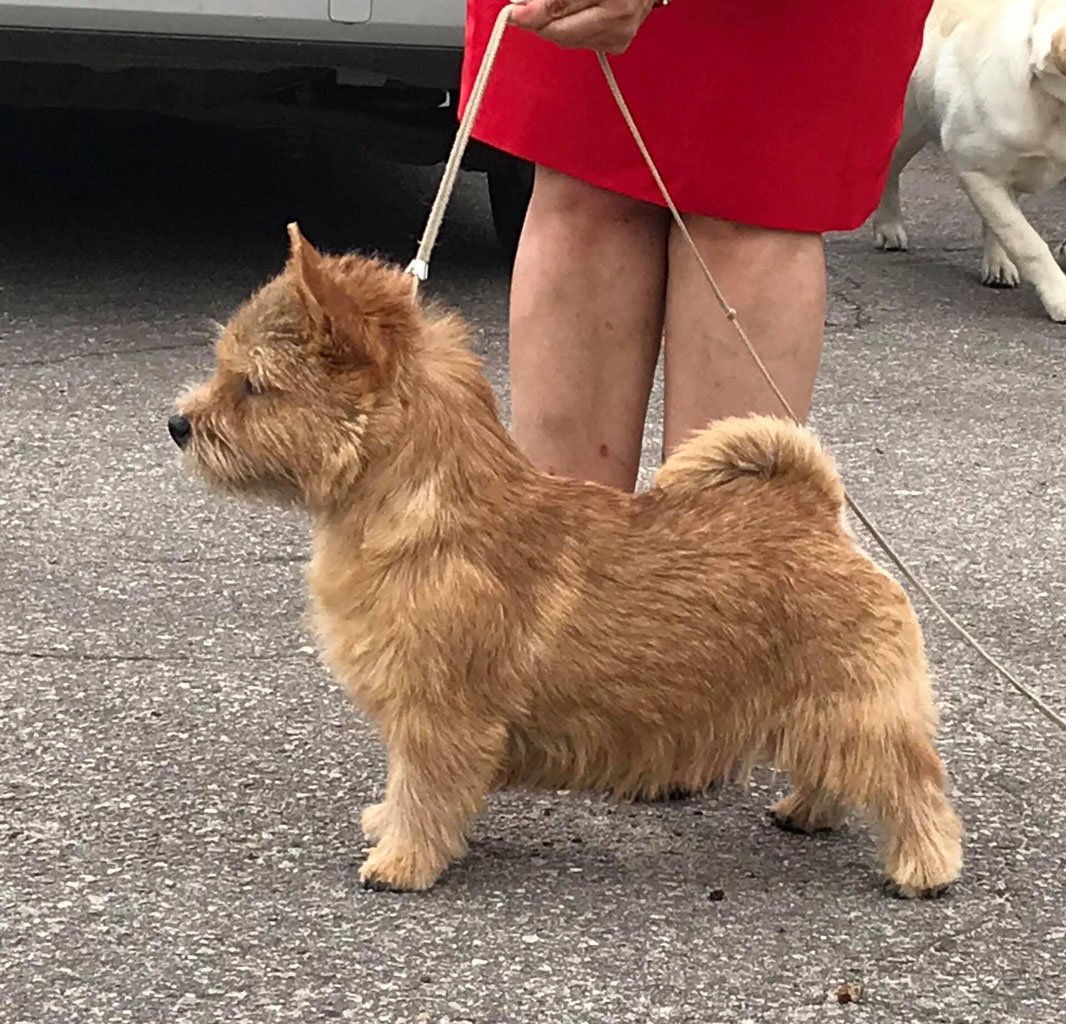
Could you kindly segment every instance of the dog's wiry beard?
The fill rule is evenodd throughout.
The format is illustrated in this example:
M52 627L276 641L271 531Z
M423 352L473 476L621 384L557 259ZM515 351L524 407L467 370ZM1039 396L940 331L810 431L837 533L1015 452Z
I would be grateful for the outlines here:
M257 498L287 505L301 503L302 490L292 469L282 460L270 454L271 444L258 444L254 459L246 452L246 446L216 424L206 424L201 421L185 454L185 461L188 469L207 483L212 489L229 496Z
M354 420L330 425L320 423L320 435L326 443L309 449L288 436L268 417L254 423L244 421L240 433L225 430L225 425L201 421L185 454L186 466L213 489L227 496L256 499L313 511L342 502L365 471L365 454L362 442L367 417L363 414Z

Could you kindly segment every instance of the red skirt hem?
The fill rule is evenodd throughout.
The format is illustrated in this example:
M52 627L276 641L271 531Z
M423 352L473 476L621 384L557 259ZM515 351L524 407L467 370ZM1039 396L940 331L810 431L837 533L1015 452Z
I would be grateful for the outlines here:
M747 0L678 0L652 13L627 54L611 60L620 86L674 200L683 212L771 228L815 232L852 229L862 224L877 205L900 128L906 84L918 54L930 0L899 0L891 4L807 0L801 5L769 5ZM522 30L508 29L475 129L474 137L512 155L639 201L664 203L613 99L592 52L565 51ZM467 53L460 110L464 107L501 0L468 0Z

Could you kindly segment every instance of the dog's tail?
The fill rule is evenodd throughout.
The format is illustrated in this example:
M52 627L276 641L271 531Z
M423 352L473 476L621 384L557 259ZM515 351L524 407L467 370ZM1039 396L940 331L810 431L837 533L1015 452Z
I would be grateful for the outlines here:
M721 420L688 440L660 467L655 483L665 489L698 491L730 485L739 486L775 481L802 488L820 499L834 515L838 514L844 501L844 487L835 465L810 430L783 419L768 417L747 417Z

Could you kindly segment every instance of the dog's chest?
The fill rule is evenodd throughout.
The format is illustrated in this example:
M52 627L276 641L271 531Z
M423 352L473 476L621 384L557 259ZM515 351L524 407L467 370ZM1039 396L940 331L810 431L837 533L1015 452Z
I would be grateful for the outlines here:
M418 645L411 633L411 621L397 608L398 598L382 580L353 572L338 572L333 564L315 559L308 574L310 590L310 617L323 661L353 699L368 712L376 715L384 695L382 691L405 673L404 652L411 654Z
M980 88L966 87L947 76L948 89L943 104L941 142L952 164L960 171L981 171L1005 186L1024 193L1040 193L1052 188L1066 177L1066 103L1051 96L1028 80L1023 83L1011 79L986 81Z
M387 709L440 686L443 679L455 676L453 663L469 646L470 602L485 604L482 582L471 566L463 560L387 558L366 550L323 545L317 549L308 572L311 600L311 617L322 658L353 699L367 712L379 720Z

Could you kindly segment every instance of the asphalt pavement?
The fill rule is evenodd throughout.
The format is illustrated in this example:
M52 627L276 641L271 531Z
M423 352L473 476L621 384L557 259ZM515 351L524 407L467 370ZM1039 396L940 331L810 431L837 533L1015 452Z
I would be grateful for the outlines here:
M438 172L397 169L334 147L173 124L120 124L76 114L5 123L0 246L0 1022L42 1024L368 1022L511 1024L817 1022L1000 1024L1066 1021L1063 796L1066 792L1066 742L928 614L923 614L944 718L941 746L967 830L966 873L949 899L908 904L882 896L870 834L858 823L819 840L779 833L762 812L785 781L760 772L750 788L671 805L618 806L575 795L499 795L474 830L470 856L426 895L361 892L359 810L382 792L385 762L377 739L316 661L303 621L306 526L294 515L217 501L181 476L164 424L177 391L209 371L214 324L283 263L290 218L324 249L367 248L409 259ZM1031 289L999 293L979 286L979 223L935 156L924 156L903 179L912 252L876 254L866 231L831 238L828 341L814 422L842 464L849 486L950 608L1059 710L1066 710L1066 326L1049 323ZM506 270L490 228L483 180L464 179L428 287L471 319L492 381L506 400ZM1037 227L1058 243L1065 198L1060 192L1028 204ZM649 426L645 473L653 469L662 401L656 396ZM838 1004L840 985L862 986L860 1003Z

